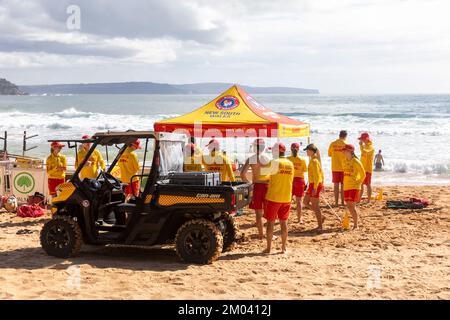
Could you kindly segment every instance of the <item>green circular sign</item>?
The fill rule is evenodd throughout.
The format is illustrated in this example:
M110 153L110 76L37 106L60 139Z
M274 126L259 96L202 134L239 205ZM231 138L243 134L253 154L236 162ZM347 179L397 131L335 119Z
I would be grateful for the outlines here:
M18 174L17 174L14 179L14 188L20 193L25 195L28 194L34 189L35 185L35 180L33 176L29 173L27 172L23 172Z

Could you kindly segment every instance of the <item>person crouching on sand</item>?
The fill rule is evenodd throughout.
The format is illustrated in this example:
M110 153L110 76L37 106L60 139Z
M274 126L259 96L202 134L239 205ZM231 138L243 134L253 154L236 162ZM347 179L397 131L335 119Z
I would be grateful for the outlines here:
M305 196L304 201L305 207L310 205L316 216L318 224L317 230L321 232L325 218L326 217L322 216L319 204L320 198L320 194L324 188L324 176L321 164L320 152L314 144L310 144L303 150L306 151L309 158L308 171L308 187L307 192Z
M360 160L356 156L354 152L355 148L352 144L347 144L344 148L344 152L345 158L343 162L344 176L344 198L349 210L352 215L355 230L358 226L358 216L356 208L356 203L359 202L360 197L359 195L362 183L365 178L365 171L363 166Z
M57 186L65 182L65 178L67 169L67 160L65 156L59 153L64 146L65 145L58 142L51 142L51 153L48 157L46 161L46 169L48 177L48 187L50 196L56 196L56 190Z
M297 213L298 223L303 223L302 216L302 199L304 195L305 187L305 183L304 174L307 170L306 160L298 155L300 147L299 143L292 143L291 148L291 156L287 158L293 163L294 167L294 178L292 192L292 196L295 196L296 204L296 209Z
M256 220L256 224L258 231L259 238L264 240L263 223L262 219L263 217L263 212L266 194L267 193L269 178L270 180L269 171L270 157L265 152L265 140L258 138L253 142L252 147L255 153L247 159L240 173L241 180L248 183L247 173L250 167L252 172L253 194L252 200L248 208L255 210Z
M275 220L278 218L280 223L281 229L282 246L281 250L282 254L286 252L287 234L288 236L287 223L290 211L292 187L294 176L294 167L291 161L285 158L286 146L282 143L276 143L272 149L273 159L270 164L270 176L268 188L266 196L266 201L264 211L264 216L267 221L266 235L267 243L267 247L264 251L264 253L270 253L273 236L273 232Z
M371 181L373 169L373 165L375 155L375 151L372 142L368 133L364 131L359 138L360 149L361 153L361 162L363 166L366 173L365 178L362 184L361 189L360 200L364 192L364 185L368 186L367 187L367 202L370 203L372 194L372 188Z

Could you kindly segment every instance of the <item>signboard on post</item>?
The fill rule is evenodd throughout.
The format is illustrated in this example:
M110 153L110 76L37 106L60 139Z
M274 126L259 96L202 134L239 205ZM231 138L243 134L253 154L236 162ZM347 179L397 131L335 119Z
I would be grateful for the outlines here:
M20 203L24 203L28 201L28 196L33 195L37 192L43 194L46 198L48 193L46 174L46 171L42 169L31 169L15 168L11 170L11 191L16 197Z

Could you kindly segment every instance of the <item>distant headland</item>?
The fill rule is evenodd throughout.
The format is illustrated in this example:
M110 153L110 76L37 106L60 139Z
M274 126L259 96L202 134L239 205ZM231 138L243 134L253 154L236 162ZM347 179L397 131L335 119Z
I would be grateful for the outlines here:
M27 94L25 92L20 90L17 85L14 84L3 78L0 78L0 95L23 95Z
M39 85L27 85L19 86L20 90L29 94L215 94L224 91L234 84L230 83L206 83L184 84L176 84L145 82L120 82L118 83L94 83ZM241 85L245 90L252 94L319 94L319 90L315 89L309 89L289 87L256 87Z

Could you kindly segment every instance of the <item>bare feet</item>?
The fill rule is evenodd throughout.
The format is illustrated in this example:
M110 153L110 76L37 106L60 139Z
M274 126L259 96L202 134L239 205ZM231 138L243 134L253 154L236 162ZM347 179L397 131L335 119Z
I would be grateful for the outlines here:
M264 254L270 254L270 249L266 248L266 249L261 252Z
M325 216L322 215L321 221L318 226L316 230L319 232L321 232L323 229L323 224L326 219Z
M282 246L281 253L282 254L287 254L288 252L285 246L284 249Z

